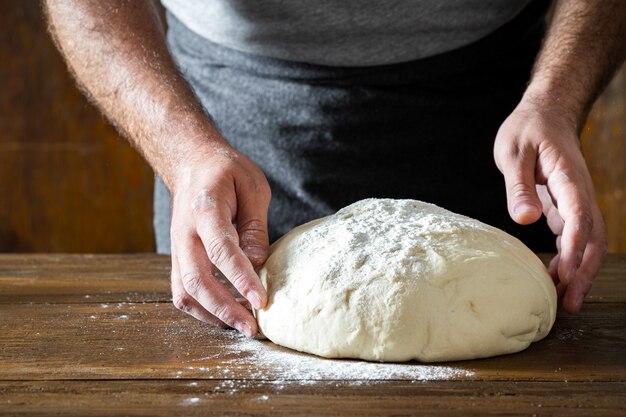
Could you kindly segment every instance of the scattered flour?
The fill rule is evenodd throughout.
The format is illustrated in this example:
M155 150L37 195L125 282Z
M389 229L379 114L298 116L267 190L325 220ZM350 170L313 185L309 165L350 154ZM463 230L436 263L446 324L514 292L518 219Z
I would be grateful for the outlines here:
M353 384L361 384L379 381L400 380L407 381L451 380L472 378L474 373L465 369L439 365L425 365L414 363L379 363L354 360L332 360L293 351L274 345L270 342L251 339L234 332L224 332L226 337L233 342L228 344L229 353L237 356L237 359L224 359L222 374L225 378L232 377L229 366L248 366L256 371L253 379L264 379L273 380L278 390L286 381L296 380L303 384L332 380L340 380L349 381Z
M183 400L182 405L195 405L199 403L200 402L200 398L196 397L191 397L193 398L187 398Z

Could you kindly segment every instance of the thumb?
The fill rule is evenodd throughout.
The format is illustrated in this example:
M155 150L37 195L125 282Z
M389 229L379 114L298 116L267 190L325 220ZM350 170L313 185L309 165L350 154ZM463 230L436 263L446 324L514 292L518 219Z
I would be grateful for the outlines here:
M508 157L502 162L501 167L505 181L508 206L508 210L511 217L516 223L524 225L535 223L541 217L542 211L542 206L536 190L535 172L536 166L536 154L532 149L527 152L518 152L514 155Z

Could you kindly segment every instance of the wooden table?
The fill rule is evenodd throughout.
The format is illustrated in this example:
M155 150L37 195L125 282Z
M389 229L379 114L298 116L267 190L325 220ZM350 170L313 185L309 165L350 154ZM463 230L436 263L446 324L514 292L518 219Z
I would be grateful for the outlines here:
M626 416L626 255L609 255L580 316L559 315L551 335L522 353L489 359L430 365L410 364L377 364L359 361L330 361L272 346L270 342L247 339L234 332L214 330L178 311L171 305L168 284L169 258L152 255L106 256L72 255L0 255L0 415L245 415L260 414L277 416L316 415L495 415Z

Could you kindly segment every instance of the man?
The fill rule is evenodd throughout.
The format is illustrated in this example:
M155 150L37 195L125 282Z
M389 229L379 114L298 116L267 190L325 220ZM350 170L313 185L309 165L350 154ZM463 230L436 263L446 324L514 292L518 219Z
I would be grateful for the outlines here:
M82 88L145 156L172 195L171 241L173 294L175 306L205 322L233 327L250 337L258 331L252 315L213 276L218 268L256 309L264 306L268 298L253 268L266 260L269 230L272 240L297 224L365 197L418 198L475 217L518 235L535 250L548 250L544 225L514 227L507 214L519 225L535 224L544 213L559 250L549 267L566 311L577 313L606 252L603 221L596 203L593 186L579 148L578 135L590 105L625 57L624 27L626 7L622 1L556 1L550 26L544 37L545 1L483 2L469 0L364 2L332 0L316 2L282 1L167 1L169 28L166 36L156 5L146 1L48 0L45 4L53 36ZM168 235L157 231L161 248Z

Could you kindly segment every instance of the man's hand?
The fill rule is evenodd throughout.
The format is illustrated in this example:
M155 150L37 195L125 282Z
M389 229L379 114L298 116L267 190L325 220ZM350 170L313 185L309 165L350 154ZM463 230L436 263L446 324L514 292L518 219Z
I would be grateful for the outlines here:
M247 158L232 149L220 148L213 155L191 165L179 178L173 191L173 202L171 231L172 249L172 292L175 306L202 321L219 326L228 325L251 337L258 332L255 319L215 277L218 269L250 303L256 309L264 307L267 301L267 295L253 267L261 265L265 261L269 244L267 228L267 211L270 199L270 189L263 172Z
M553 233L557 236L557 255L550 264L549 270L555 282L560 301L569 313L578 312L597 272L607 249L603 220L597 205L593 184L581 153L578 138L580 129L594 100L626 57L626 39L623 35L626 18L626 2L618 0L555 0L551 22L534 66L530 82L521 102L500 128L495 141L494 154L496 164L505 177L509 212L516 223L527 224L537 221L543 212Z
M170 189L173 197L172 250L172 283L174 302L177 307L206 322L234 327L249 336L257 334L257 325L250 313L218 282L214 275L218 268L255 308L265 306L267 296L252 266L264 261L268 245L266 220L270 194L266 179L259 169L247 158L233 150L215 128L176 67L167 49L164 28L154 1L122 0L45 0L44 5L51 33L77 81L93 101L144 156Z
M564 118L557 107L548 105L539 100L525 99L506 120L499 130L494 147L495 162L505 178L509 212L513 220L520 224L530 224L538 220L543 212L553 233L557 236L556 241L558 253L551 261L549 270L555 282L559 299L568 312L575 313L580 310L584 298L591 288L592 281L599 269L607 247L603 220L596 201L594 188L581 152L575 123Z

